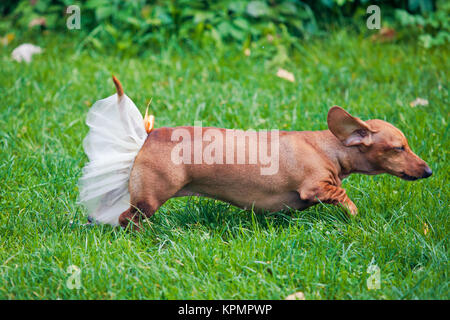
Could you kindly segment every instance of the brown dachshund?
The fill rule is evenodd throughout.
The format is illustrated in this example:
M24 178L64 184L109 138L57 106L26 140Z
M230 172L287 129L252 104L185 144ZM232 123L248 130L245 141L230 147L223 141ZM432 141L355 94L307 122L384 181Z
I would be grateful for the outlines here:
M335 105L329 110L327 120L329 130L320 131L264 132L232 130L215 128L191 127L159 128L151 131L136 158L130 175L129 186L131 207L120 215L119 222L124 228L131 221L139 228L139 219L150 217L170 198L184 196L203 196L225 201L241 208L273 212L288 208L302 210L320 202L343 206L352 215L357 215L357 208L341 186L342 179L353 173L359 173L372 175L386 173L408 180L414 180L431 176L432 172L428 165L411 150L403 133L391 124L381 120L362 121ZM115 80L119 97L123 93L122 85Z

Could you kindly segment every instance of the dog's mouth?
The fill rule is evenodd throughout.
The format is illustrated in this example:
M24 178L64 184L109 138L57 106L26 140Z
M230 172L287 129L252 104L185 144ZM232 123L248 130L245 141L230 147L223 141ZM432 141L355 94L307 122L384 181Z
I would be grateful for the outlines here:
M400 178L401 178L408 181L414 181L419 179L419 177L411 176L403 172L402 172L400 176Z

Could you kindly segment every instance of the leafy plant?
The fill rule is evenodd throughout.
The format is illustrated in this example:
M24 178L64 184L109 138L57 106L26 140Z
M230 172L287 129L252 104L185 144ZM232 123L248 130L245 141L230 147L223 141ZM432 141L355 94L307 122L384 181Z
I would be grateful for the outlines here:
M395 13L395 17L402 27L408 28L408 34L417 36L420 42L426 49L435 46L444 45L450 43L450 23L449 19L450 15L450 3L447 1L438 1L436 5L437 9L436 11L432 11L427 8L423 15L415 15L411 14L405 10L398 9ZM409 1L412 3L421 2L419 1Z
M356 27L361 26L369 0L322 0L318 1L280 0L198 0L194 1L184 0L131 0L127 1L115 0L22 0L17 3L13 1L1 2L0 11L8 15L0 20L0 33L5 33L12 28L27 32L35 32L44 29L66 32L67 6L76 4L81 8L81 30L78 34L84 37L78 49L91 46L99 50L108 50L112 48L129 54L144 52L149 48L162 48L172 41L200 47L211 45L221 49L224 43L231 42L236 43L245 48L249 48L251 44L269 44L275 60L282 60L283 53L291 46L295 46L299 38L305 38L322 33L328 26L342 23L349 24L357 22ZM371 1L370 4L378 4L383 7L383 12L389 15L393 8L397 9L393 18L403 27L407 34L417 35L423 45L427 47L446 43L448 39L448 4L441 0L436 7L433 0L412 0L404 1L394 0L392 1ZM30 28L30 22L37 19L46 22Z

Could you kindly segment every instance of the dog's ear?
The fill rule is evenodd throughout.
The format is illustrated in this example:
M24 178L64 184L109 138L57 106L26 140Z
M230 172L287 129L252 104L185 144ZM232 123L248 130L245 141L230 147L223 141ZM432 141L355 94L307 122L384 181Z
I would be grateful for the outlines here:
M374 132L367 123L351 115L345 110L338 106L334 106L328 111L327 121L329 130L346 146L352 146L359 145L370 146L372 142L372 133Z

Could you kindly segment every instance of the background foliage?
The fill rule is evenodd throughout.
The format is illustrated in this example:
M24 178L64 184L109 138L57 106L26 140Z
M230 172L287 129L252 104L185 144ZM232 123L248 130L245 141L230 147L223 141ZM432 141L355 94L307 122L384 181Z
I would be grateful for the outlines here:
M193 46L213 45L221 49L225 42L235 42L246 48L253 42L270 40L276 37L279 43L278 54L290 46L296 44L298 38L308 38L321 35L338 26L356 29L360 32L368 32L365 22L368 16L366 10L369 4L378 4L381 9L383 26L399 29L398 38L403 39L411 38L420 40L420 44L428 48L448 43L450 38L449 29L450 2L443 0L402 0L380 1L358 0L322 0L318 1L274 0L258 0L246 1L224 0L215 1L203 0L192 1L186 0L159 1L139 0L88 0L84 1L62 0L23 0L1 2L0 9L3 17L0 23L0 33L6 33L14 27L29 33L35 33L47 30L66 32L66 7L75 4L80 6L83 41L83 46L90 46L102 50L113 49L130 53L141 53L150 48L158 48L166 46L171 39ZM30 28L30 21L45 17L45 25L39 24Z

